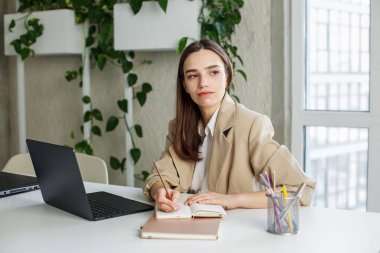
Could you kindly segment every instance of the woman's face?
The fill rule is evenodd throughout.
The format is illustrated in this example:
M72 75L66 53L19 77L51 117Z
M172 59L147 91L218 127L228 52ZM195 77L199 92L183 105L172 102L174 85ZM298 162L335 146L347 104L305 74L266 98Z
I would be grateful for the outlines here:
M190 54L185 61L183 66L184 76L184 87L193 100L199 107L202 112L214 112L220 104L226 91L227 81L227 77L223 61L217 54L210 50L201 49L200 51Z

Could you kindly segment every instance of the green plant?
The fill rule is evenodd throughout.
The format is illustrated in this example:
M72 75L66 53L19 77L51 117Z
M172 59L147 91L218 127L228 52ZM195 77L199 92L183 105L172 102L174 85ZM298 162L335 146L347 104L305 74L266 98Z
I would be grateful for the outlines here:
M34 51L31 47L43 33L44 27L40 22L40 20L36 18L30 18L29 20L30 13L16 20L12 19L8 28L9 32L13 32L13 30L16 26L16 21L23 21L25 29L26 29L26 33L20 35L20 37L12 41L11 44L14 48L15 52L21 56L22 60L24 60L30 56L34 56Z
M91 123L90 140L92 137L92 135L102 136L102 133L101 128L94 123L95 120L99 121L103 121L103 117L101 112L98 108L93 108L91 100L92 99L88 96L84 96L81 101L85 104L89 104L90 106L90 110L87 110L84 114L83 122L85 123L90 121ZM93 149L88 140L81 140L75 144L75 150L84 153L91 155L93 155ZM73 130L70 135L70 137L74 140L76 139ZM83 133L83 126L82 124L81 129L82 135Z
M133 139L134 134L133 136L132 129L138 137L143 138L143 130L141 125L137 124L130 126L127 120L126 115L128 111L128 101L125 99L116 101L121 112L121 115L114 115L110 116L107 122L106 131L109 132L114 130L118 126L120 119L124 123L127 131L131 137L132 143L132 147L129 152L135 164L136 164L139 159L141 155L141 149L137 148ZM134 95L134 99L137 99L141 107L145 104L147 94L153 89L149 83L143 83L140 91L136 92ZM113 169L118 170L124 171L126 158L123 158L119 161L116 157L112 156L110 158L110 164ZM128 78L128 82L131 87L137 80L137 76L132 78Z
M133 71L134 65L133 60L135 55L133 51L126 53L119 51L113 50L113 6L117 1L112 0L108 1L94 1L86 2L80 1L74 2L72 6L75 11L77 22L81 23L85 22L89 22L89 26L88 35L86 39L86 47L91 47L91 61L102 71L108 62L118 65L126 76L129 87L133 87L134 98L139 102L140 106L144 106L148 93L153 90L151 84L144 82L141 87L137 84L138 76ZM106 132L111 132L118 126L119 119L123 119L124 126L132 141L132 146L129 151L135 165L141 157L141 150L135 145L134 136L131 129L134 129L137 137L143 138L143 130L141 126L137 124L131 127L125 115L128 111L128 101L124 98L117 101L117 105L121 112L118 116L113 115L108 118L106 126ZM112 169L124 171L126 158L125 157L119 160L114 156L110 156L109 163ZM100 136L102 135L100 131L94 132L94 126L92 126L90 140L81 140L76 143L76 148L87 150L93 134ZM81 68L77 71L74 70L66 72L66 79L69 81L81 76ZM99 120L93 113L93 110L85 112L84 123L94 119ZM139 1L131 1L131 6L134 10L138 9ZM80 86L83 81L80 79Z

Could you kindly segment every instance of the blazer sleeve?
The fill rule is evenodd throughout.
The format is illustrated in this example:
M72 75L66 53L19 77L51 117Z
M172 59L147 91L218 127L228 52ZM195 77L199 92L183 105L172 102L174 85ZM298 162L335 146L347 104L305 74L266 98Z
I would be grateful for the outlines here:
M155 163L157 168L160 172L160 174L164 181L169 184L172 189L178 189L180 184L179 176L173 162L173 160L169 150L172 145L174 133L173 130L173 125L174 121L173 120L169 122L168 131L165 144L165 149L162 153L159 161ZM152 200L150 194L150 190L153 185L158 181L160 181L160 179L155 168L152 165L151 173L148 177L144 187L143 188L144 195L150 200Z
M306 184L304 191L302 192L301 205L310 205L312 199L312 195L316 184L312 179L305 175L300 165L290 152L287 147L280 145L275 141L273 140L274 130L271 122L269 118L263 115L259 115L254 121L251 127L249 137L249 147L250 157L256 180L263 184L259 178L260 174L265 171L271 176L275 171L275 178L276 186L282 185L286 185L289 191L295 191L302 182Z

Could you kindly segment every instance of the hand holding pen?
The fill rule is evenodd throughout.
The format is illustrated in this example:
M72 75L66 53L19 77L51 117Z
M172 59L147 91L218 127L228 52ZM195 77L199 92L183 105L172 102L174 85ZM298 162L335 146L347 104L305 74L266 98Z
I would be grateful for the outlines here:
M176 211L178 206L175 203L179 198L180 195L178 191L173 190L167 187L166 186L157 167L156 167L155 163L153 163L155 169L156 169L157 173L160 178L161 183L164 187L160 187L156 192L154 197L153 197L156 203L157 208L165 212L171 212Z

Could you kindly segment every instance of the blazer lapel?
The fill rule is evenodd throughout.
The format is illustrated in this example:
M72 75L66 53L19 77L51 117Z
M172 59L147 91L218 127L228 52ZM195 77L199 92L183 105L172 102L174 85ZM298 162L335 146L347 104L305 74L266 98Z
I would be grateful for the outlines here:
M235 122L235 103L227 93L226 94L219 111L215 127L213 138L213 144L211 153L211 157L209 165L208 178L208 185L209 191L227 192L228 189L218 189L218 184L220 177L227 168L228 170L228 160L230 156L229 154L231 147L231 136L229 133Z

